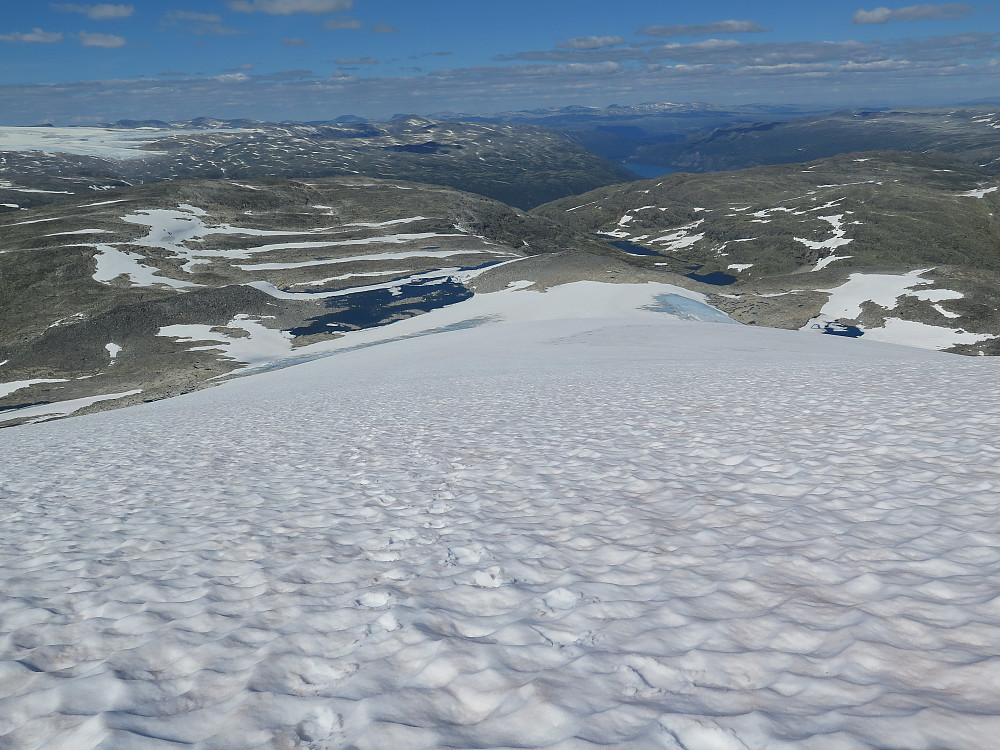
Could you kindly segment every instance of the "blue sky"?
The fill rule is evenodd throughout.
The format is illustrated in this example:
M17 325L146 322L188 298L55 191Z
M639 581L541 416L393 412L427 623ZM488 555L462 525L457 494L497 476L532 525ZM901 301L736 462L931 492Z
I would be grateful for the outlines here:
M702 1L698 2L563 0L506 0L502 2L439 0L227 0L199 2L74 3L0 0L0 120L4 124L84 124L128 118L180 119L201 116L323 121L346 113L382 119L396 113L491 112L538 107L698 101L721 104L788 103L822 106L855 106L948 104L1000 95L1000 9L983 2L883 6L858 0L829 0L823 3Z

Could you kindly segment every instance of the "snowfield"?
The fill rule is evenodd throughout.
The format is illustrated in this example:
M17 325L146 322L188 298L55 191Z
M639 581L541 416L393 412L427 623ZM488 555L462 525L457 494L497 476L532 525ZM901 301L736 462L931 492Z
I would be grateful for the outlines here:
M427 314L452 317L451 330L385 341L413 320L380 328L383 344L362 346L177 398L105 413L0 431L5 459L0 474L0 745L4 748L200 748L666 748L672 750L993 749L1000 726L1000 410L997 362L851 339L682 319L650 309L648 289L571 285L571 292L510 289ZM461 320L456 309L480 310L491 316Z

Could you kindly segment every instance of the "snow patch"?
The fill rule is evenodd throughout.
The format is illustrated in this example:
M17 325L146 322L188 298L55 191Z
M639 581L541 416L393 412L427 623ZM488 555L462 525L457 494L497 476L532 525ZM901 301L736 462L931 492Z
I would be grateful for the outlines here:
M958 194L961 197L971 197L981 199L987 194L994 192L998 190L997 185L992 187L972 190Z

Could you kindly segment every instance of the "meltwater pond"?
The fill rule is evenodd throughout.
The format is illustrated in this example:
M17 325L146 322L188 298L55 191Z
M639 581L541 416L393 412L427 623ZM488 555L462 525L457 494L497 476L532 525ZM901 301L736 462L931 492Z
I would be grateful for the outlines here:
M724 313L704 303L676 294L663 294L655 296L653 303L644 307L643 309L657 312L663 312L681 319L686 320L732 324L739 324Z

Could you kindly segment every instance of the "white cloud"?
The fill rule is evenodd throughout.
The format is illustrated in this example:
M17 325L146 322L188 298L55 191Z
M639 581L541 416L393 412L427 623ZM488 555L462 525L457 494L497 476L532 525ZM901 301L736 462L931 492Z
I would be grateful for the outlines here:
M353 0L227 0L226 5L235 12L250 13L260 12L272 15L317 14L333 13L349 10L353 7Z
M77 35L82 45L87 47L118 48L126 45L127 41L123 37L111 34L81 32Z
M87 16L93 20L109 20L125 18L132 16L135 10L133 5L103 3L94 5L64 4L51 3L51 7L57 11L79 13Z
M354 30L363 28L363 23L357 19L346 17L341 17L327 20L323 25L323 29L336 30Z
M588 50L605 48L623 44L624 40L619 36L586 36L584 37L576 37L556 44L557 48Z
M742 21L729 19L724 21L695 25L651 26L640 29L637 33L649 36L654 36L663 38L677 36L703 36L717 34L748 33L758 33L771 31L771 29L752 21L746 20Z
M289 47L304 47L309 46L309 42L307 40L300 38L286 38L281 41L282 46Z
M377 23L370 26L372 33L383 34L392 34L397 33L398 29L396 26L381 23Z
M963 3L947 3L945 4L924 4L891 9L884 7L877 7L870 11L859 9L852 15L852 22L856 24L882 24L891 21L936 20L953 20L963 18L971 14L973 10L970 5Z
M340 65L378 64L376 63L380 62L376 59L371 57L357 57L355 58L339 58L335 60L335 63Z
M46 32L39 28L35 28L31 31L26 33L18 32L14 32L6 34L0 34L0 41L14 43L53 43L63 40L63 34L58 32Z

